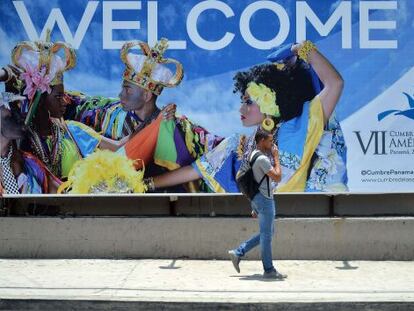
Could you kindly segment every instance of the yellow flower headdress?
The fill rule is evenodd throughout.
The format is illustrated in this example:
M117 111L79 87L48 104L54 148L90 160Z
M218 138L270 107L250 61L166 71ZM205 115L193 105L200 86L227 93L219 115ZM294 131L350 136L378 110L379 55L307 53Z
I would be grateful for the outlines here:
M279 108L276 101L276 93L272 90L262 83L258 84L254 82L250 82L246 90L252 100L254 100L259 106L261 112L269 116L280 117L280 113Z
M147 43L139 41L132 41L124 44L121 50L121 60L125 63L126 67L123 75L123 79L147 90L159 96L164 87L175 87L182 81L184 73L182 64L175 60L163 56L168 47L168 39L162 38L151 50ZM140 55L129 53L130 49L137 46L141 48L142 53ZM175 75L163 64L174 64L176 67Z

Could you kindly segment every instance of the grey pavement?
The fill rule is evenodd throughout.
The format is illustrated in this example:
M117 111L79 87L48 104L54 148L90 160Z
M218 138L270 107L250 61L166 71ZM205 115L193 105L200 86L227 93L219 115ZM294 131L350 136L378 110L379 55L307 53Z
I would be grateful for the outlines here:
M139 301L143 302L228 303L278 303L282 302L309 303L342 302L405 302L414 307L414 261L276 261L277 268L282 272L288 274L288 279L281 281L263 280L261 276L261 261L241 261L241 274L235 271L230 261L200 260L74 260L64 259L58 260L0 259L0 300L7 299L27 301L34 300L110 301L115 302Z

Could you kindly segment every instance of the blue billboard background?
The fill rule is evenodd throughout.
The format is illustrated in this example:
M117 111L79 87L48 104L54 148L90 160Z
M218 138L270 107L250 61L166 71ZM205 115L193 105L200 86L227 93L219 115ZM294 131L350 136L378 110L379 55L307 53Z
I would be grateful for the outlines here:
M364 163L375 163L379 168L384 162L396 168L411 168L412 155L401 158L401 153L391 150L394 146L411 148L410 141L401 141L399 146L393 139L392 133L412 132L412 118L396 113L412 109L414 90L413 67L414 31L414 0L385 0L381 1L361 0L337 0L217 1L184 1L172 0L148 1L24 0L20 1L2 0L0 4L0 64L9 64L10 52L16 43L23 40L33 40L45 35L46 28L52 28L52 41L73 41L77 52L77 66L65 75L65 87L69 90L77 90L87 94L115 97L119 94L124 66L119 55L122 42L132 40L152 41L156 38L166 37L173 42L167 56L178 60L184 65L185 77L179 88L165 90L159 100L160 106L174 101L178 106L178 111L218 135L227 136L235 132L248 133L253 129L242 127L238 111L240 100L233 92L233 77L236 72L266 61L271 48L281 44L298 41L298 33L306 33L306 39L311 39L340 72L345 82L345 89L336 109L336 115L342 126L348 150L347 169L363 175L367 172L377 172L373 169L367 170ZM387 130L388 156L387 160L368 157L372 131ZM351 172L349 176L349 190L382 190L396 183L392 181L380 181L383 188L374 186L371 180L367 183ZM413 190L414 180L408 180L396 190ZM274 46L265 43L280 35L282 39ZM396 110L383 120L377 116L388 110ZM218 43L226 35L232 38L220 48ZM246 12L250 7L257 10L246 20ZM253 39L246 39L246 28ZM271 11L276 5L278 13ZM303 13L307 16L303 24ZM263 44L252 44L252 40Z
M240 17L243 11L248 5L259 1L223 1L234 11L234 16L227 18L220 10L210 9L200 14L197 23L198 32L205 40L216 41L223 37L226 32L234 33L234 39L227 47L217 50L206 50L195 45L189 37L186 27L187 16L194 6L203 1L151 1L157 5L157 15L158 37L166 37L172 40L186 40L186 48L171 50L167 54L183 63L185 71L185 79L178 89L166 90L161 98L161 103L170 101L177 102L180 111L208 128L220 129L218 134L227 135L236 131L244 131L238 120L238 98L232 94L232 75L239 70L263 62L269 50L262 50L252 47L243 40L240 30ZM342 30L341 22L336 23L329 35L325 37L320 35L311 24L307 23L307 38L313 40L337 68L343 76L346 83L344 94L337 108L337 116L341 121L378 95L413 66L412 51L414 37L412 37L414 2L406 0L391 1L397 3L397 10L370 10L371 20L396 21L396 29L384 30L370 30L371 39L394 40L398 41L398 49L360 49L360 16L359 12L360 0L346 1L308 1L307 3L322 22L326 22L341 2L351 2L352 34L352 48L342 48ZM124 66L119 57L119 49L103 49L103 1L96 1L96 8L77 51L78 61L76 68L66 74L65 79L66 88L81 91L91 95L117 96L120 89L121 78ZM24 5L38 35L41 33L52 9L59 8L72 34L78 30L78 26L87 7L88 1L36 0L14 1L4 0L1 2L0 21L0 64L7 64L10 60L10 51L17 42L30 39L16 7ZM148 41L148 1L111 1L121 3L130 2L141 5L141 9L114 9L112 15L114 21L139 21L141 30L112 30L113 40L137 40ZM280 22L275 13L269 10L263 9L253 14L250 23L251 32L258 40L267 41L274 37L280 27ZM274 0L287 11L290 23L288 36L284 42L296 42L296 1L290 0ZM52 31L52 41L65 40L56 24Z

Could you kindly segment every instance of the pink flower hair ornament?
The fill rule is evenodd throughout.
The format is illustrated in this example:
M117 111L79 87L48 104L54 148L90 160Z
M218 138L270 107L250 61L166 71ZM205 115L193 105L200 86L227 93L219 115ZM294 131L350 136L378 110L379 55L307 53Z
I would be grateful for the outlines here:
M38 89L42 93L46 92L51 93L51 86L50 88L51 79L50 75L46 73L46 69L43 65L40 71L35 67L26 64L24 72L20 74L20 79L25 80L26 87L23 94L28 96L28 98L31 102Z

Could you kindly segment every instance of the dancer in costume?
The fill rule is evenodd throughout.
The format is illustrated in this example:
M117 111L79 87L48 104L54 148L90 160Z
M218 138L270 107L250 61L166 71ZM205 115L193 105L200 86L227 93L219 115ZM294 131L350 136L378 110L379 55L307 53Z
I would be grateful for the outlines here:
M183 77L183 67L177 60L163 57L168 45L167 39L161 39L151 50L145 42L130 42L125 44L121 51L121 59L126 65L123 77L122 91L120 95L121 103L126 111L134 111L137 116L144 121L135 131L139 133L129 141L120 151L132 159L143 159L146 166L146 177L157 175L168 170L191 164L196 159L200 157L209 147L213 148L221 139L209 134L206 130L194 124L186 118L182 117L175 120L163 121L159 115L159 110L156 105L157 99L164 87L176 87L181 81ZM129 53L130 49L138 45L142 51L141 55ZM177 67L174 75L164 64L173 64ZM188 185L187 190L195 191L194 185ZM172 189L176 191L183 191L178 189Z
M175 118L175 105L169 105L162 112L157 106L157 100L164 87L177 87L183 78L183 67L177 60L163 58L168 45L167 39L161 39L152 49L147 43L136 41L126 43L121 50L121 58L126 66L123 76L122 90L120 94L120 104L107 100L94 103L99 105L94 109L90 110L94 105L92 97L91 102L82 104L89 107L89 112L84 111L85 120L103 120L101 130L110 136L115 135L117 139L125 134L125 126L128 115L134 116L133 132L126 143L119 149L106 148L114 151L132 160L136 169L145 168L145 177L153 176L181 166L190 164L209 148L211 149L219 142L219 138L211 135L204 129L192 123L185 117ZM59 191L66 191L70 184L72 193L84 187L78 186L85 181L79 169L68 178L70 182L61 187ZM198 185L188 184L185 189L180 186L168 190L173 192L192 191L199 190ZM142 53L138 54L128 52L134 47L139 47ZM174 75L166 65L170 63L177 67ZM102 182L106 183L107 176L102 176ZM125 138L119 141L123 144ZM162 162L157 160L162 158Z
M340 75L324 56L318 51L313 43L307 41L303 43L292 45L282 51L278 51L273 60L279 60L283 63L255 66L250 71L237 73L235 78L235 91L241 93L242 103L240 110L243 126L261 126L267 130L273 130L275 141L279 147L282 180L276 191L305 191L307 187L308 176L319 145L324 134L324 127L327 123L340 97L343 87L343 81ZM255 146L253 135L247 137L240 135L234 135L226 139L212 151L207 153L193 164L157 177L147 182L149 188L163 187L203 178L214 192L238 192L235 176L242 161L247 159ZM339 177L337 188L343 189L347 188ZM324 87L318 93L318 85L319 78ZM343 163L334 164L338 167L344 167ZM338 173L331 169L330 173ZM280 57L281 53L287 56ZM315 71L317 76L312 76Z
M92 152L101 142L101 137L85 125L74 121L65 122L62 117L66 109L66 103L64 99L63 73L75 66L76 58L74 50L68 44L60 42L50 43L50 33L48 33L46 41L31 42L27 41L18 43L12 52L12 61L14 66L5 66L6 70L10 79L16 80L15 86L20 89L27 98L21 108L22 113L25 117L28 135L22 142L22 149L32 153L44 163L51 174L61 179L66 179L75 162ZM61 49L65 54L64 60L57 54ZM19 72L12 70L17 68Z
M161 110L157 105L157 101L164 87L177 87L183 78L183 67L177 60L163 58L168 45L168 39L162 39L151 49L146 42L133 41L126 43L121 50L121 58L126 66L123 76L122 90L119 95L120 100L96 96L92 97L74 92L67 93L70 103L67 107L68 110L65 117L79 121L91 127L103 135L120 141L119 145L106 149L116 150L126 142L125 138L129 139L128 135L135 136L156 120L155 130L148 130L153 138L158 131L157 119L161 114ZM176 121L174 126L172 122L165 124L161 128L172 128L184 138L184 145L188 150L180 161L181 154L174 160L163 161L160 165L169 169L176 168L185 163L193 160L207 149L211 149L222 139L211 135L203 128L193 123L185 117L181 116L176 118L175 113L176 105L168 105L162 111L163 120L170 121ZM152 149L147 147L142 150L146 156L134 155L127 151L127 155L135 159L141 156L147 164L151 162L154 151L152 145ZM139 147L142 142L139 137L134 142L129 144L128 149L133 145ZM142 53L140 54L130 53L130 48L139 47ZM171 63L177 67L175 74L165 65ZM156 144L156 139L152 139L152 143ZM190 158L187 162L183 158Z
M158 117L161 111L157 104L157 99L164 87L175 87L180 83L183 76L182 64L172 59L164 59L163 55L168 45L167 39L162 39L151 49L145 42L132 41L125 44L121 51L121 58L127 67L124 73L122 88L119 99L96 96L89 96L76 92L68 92L67 97L71 103L65 116L70 119L76 120L89 126L106 137L117 140L138 132ZM168 105L163 111L165 119L173 119L175 112L175 105ZM177 71L174 77L172 72L163 64L167 63L174 63L177 67ZM137 46L143 51L141 55L129 53L130 49Z
M0 194L33 194L48 193L48 188L49 182L45 166L35 157L29 153L20 151L17 147L16 140L23 138L24 132L24 124L19 115L19 109L15 102L24 98L5 91L0 98L0 146L1 150L0 161ZM5 81L7 78L7 74L4 70L0 70L0 81Z

